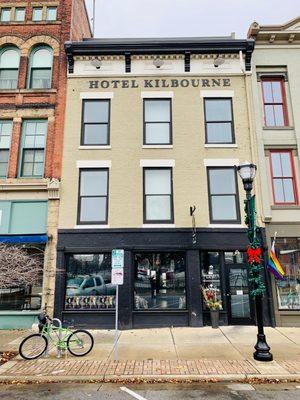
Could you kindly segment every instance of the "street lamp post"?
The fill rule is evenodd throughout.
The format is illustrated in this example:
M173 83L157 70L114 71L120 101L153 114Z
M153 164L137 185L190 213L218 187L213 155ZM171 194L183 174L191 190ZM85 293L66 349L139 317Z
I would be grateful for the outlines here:
M265 286L261 276L261 272L263 268L261 256L263 255L262 248L260 229L256 224L255 196L251 194L252 189L257 167L249 162L245 162L236 168L243 182L244 189L246 193L245 208L245 213L246 215L245 222L248 228L247 233L249 241L249 245L247 251L250 274L249 280L252 286L251 294L254 298L255 302L256 319L258 328L257 341L253 355L254 359L260 361L272 361L273 357L270 352L270 348L266 341L266 337L264 333L263 316L263 304L262 302L265 289Z

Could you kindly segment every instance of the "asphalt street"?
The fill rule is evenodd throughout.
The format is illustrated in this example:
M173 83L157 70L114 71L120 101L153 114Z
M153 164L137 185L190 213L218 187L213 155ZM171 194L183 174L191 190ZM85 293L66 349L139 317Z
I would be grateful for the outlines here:
M300 396L300 383L272 384L261 384L255 385L227 383L214 383L184 384L180 383L166 384L99 384L92 383L88 384L69 384L63 383L57 384L51 384L27 385L17 384L0 386L0 399L19 400L31 400L35 399L58 400L84 400L88 399L103 400L181 400L185 399L226 400L299 400Z

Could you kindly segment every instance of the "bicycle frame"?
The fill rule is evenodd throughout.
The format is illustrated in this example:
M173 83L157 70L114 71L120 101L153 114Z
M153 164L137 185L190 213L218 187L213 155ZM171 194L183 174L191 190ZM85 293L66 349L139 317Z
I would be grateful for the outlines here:
M47 337L49 343L52 343L57 349L57 357L59 358L61 357L61 353L62 349L63 351L67 350L67 341L69 337L73 332L69 329L67 328L63 328L60 320L55 318L51 321L48 321L47 325L45 325L42 329L41 334ZM54 326L53 322L58 320L59 326ZM56 335L57 339L56 341L55 337Z

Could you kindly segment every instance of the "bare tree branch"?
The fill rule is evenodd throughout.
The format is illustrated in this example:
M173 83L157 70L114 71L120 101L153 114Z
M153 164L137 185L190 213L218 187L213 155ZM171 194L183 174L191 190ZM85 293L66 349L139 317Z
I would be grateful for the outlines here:
M35 285L39 283L41 279L42 267L43 259L42 254L28 254L27 250L19 246L2 243L0 243L0 288L8 288L31 285Z

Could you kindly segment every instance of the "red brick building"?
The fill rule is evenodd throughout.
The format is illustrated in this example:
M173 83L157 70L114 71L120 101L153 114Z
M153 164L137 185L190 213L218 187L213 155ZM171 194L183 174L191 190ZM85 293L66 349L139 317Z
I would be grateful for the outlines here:
M92 35L84 0L44 0L40 1L22 0L1 0L0 7L0 241L20 243L29 248L31 252L44 252L44 270L43 279L37 287L27 288L23 287L6 290L0 288L0 328L29 326L44 303L51 313L53 300L57 222L59 201L59 185L62 157L67 65L63 42L70 40L77 41Z

